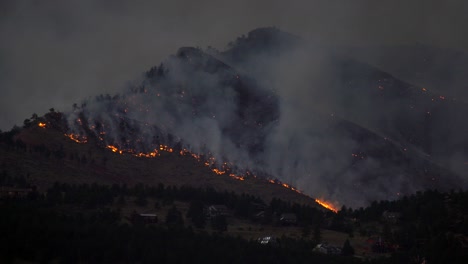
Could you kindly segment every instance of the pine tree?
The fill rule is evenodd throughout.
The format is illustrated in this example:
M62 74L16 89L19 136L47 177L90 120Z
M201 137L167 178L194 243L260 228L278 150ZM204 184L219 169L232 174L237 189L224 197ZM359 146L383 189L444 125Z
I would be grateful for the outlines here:
M353 256L355 252L354 249L350 244L349 239L347 239L344 244L342 250L342 255L347 256Z

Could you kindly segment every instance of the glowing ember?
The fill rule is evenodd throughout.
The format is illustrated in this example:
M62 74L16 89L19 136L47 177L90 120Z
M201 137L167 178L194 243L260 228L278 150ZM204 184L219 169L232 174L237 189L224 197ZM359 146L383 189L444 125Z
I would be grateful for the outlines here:
M38 125L38 126L42 128L46 128L46 123L39 122Z
M223 162L220 169L212 167L215 166L216 162L215 158L208 153L209 157L205 160L204 156L190 152L188 149L183 149L178 153L182 156L190 156L197 160L198 162L202 162L205 166L210 167L211 171L218 175L223 175L225 174L232 178L240 181L244 181L247 177L258 178L252 174L247 170L244 175L238 175L233 173L229 173L231 170L232 163ZM158 149L154 149L154 151L145 153L143 152L138 153L132 149L119 149L119 147L112 145L107 145L106 148L111 150L112 152L120 154L130 154L136 157L143 158L154 158L161 155L160 152L167 152L172 153L174 150L170 146L160 144ZM69 138L78 143L87 143L87 139L86 137L73 134L64 134ZM275 180L266 180L273 184L277 184L282 186L290 190L294 191L298 193L303 194L302 192L295 188L285 183ZM99 132L99 140L105 140L100 136L105 136L106 132Z
M87 143L87 137L83 136L81 136L73 134L64 134L64 135L77 143L84 144L82 143Z
M118 149L117 147L111 145L107 145L109 146L106 146L106 148L110 149L114 152L116 153L123 154L123 151Z
M325 208L334 212L335 213L339 212L338 211L335 206L331 203L324 200L316 199L315 200L316 202Z
M220 171L219 169L215 168L213 169L212 170L212 171L219 175L222 175L226 173L226 171Z
M229 176L237 180L243 181L246 179L242 176L240 176L233 174L229 174Z

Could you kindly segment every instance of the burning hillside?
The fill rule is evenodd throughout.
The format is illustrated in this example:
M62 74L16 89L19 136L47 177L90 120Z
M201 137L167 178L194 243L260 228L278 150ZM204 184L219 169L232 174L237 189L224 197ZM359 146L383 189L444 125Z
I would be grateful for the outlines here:
M369 105L354 105L352 113L347 113L337 99L330 99L330 91L341 89L351 105L356 104L358 95L369 102L376 101L383 106L393 104L398 97L409 91L405 85L389 75L350 61L338 62L334 59L327 67L339 65L341 79L322 95L308 87L317 85L316 80L309 82L303 77L304 69L287 69L291 59L303 60L299 40L287 41L290 36L281 34L273 38L266 36L278 34L274 29L255 30L225 53L209 54L197 48L183 48L158 66L149 70L139 85L135 85L119 95L101 95L74 106L72 111L66 114L67 125L66 136L78 143L86 143L91 139L100 146L117 153L150 158L157 157L162 150L192 156L210 168L215 173L241 180L252 176L275 180L295 191L289 184L296 186L307 194L346 202L356 206L375 199L393 199L400 194L426 188L452 188L457 177L435 163L425 155L418 152L420 147L425 148L427 140L420 135L419 126L414 127L410 122L419 118L419 115L403 115L401 111L383 111L384 120L396 117L397 123L385 122L394 126L387 133L364 117ZM377 88L367 91L345 88L374 83L374 78L379 78ZM267 44L267 51L255 58L255 53L241 51L258 49ZM411 103L421 108L412 94L409 102L398 99L398 103ZM356 123L370 123L369 130ZM411 133L400 127L406 123ZM324 100L331 104L324 108ZM396 136L394 130L403 132ZM380 96L383 92L391 95ZM325 81L319 85L329 85Z

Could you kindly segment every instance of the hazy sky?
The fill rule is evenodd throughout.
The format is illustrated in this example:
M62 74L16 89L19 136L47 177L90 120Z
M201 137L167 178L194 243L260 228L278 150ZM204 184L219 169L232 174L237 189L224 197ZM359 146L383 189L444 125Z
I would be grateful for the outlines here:
M82 98L99 94L118 92L125 84L176 51L180 46L199 46L203 48L209 45L223 49L228 42L257 27L274 26L303 37L337 45L373 45L401 43L417 43L455 48L468 51L467 17L468 3L463 1L401 0L386 1L368 0L334 0L282 1L263 0L213 1L204 0L138 1L107 0L101 1L78 0L74 1L57 0L44 1L1 0L0 5L0 129L8 130L15 124L19 125L33 113L43 114L51 107L65 111L75 102L79 102Z

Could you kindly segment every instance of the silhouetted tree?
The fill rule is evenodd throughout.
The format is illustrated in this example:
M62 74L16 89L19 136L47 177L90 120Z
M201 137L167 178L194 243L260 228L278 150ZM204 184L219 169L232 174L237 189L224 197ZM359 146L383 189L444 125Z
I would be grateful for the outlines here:
M346 256L350 256L354 255L355 252L353 247L350 244L349 239L346 239L346 240L343 246L342 251L342 255Z
M314 229L314 233L313 238L316 243L320 243L322 238L321 235L321 231L319 226L317 225Z
M172 227L182 227L184 224L182 214L174 205L169 209L167 214L165 223L169 226Z
M190 204L189 209L187 213L187 217L191 219L196 228L204 228L205 226L205 221L204 206L202 202L200 201L192 201Z

